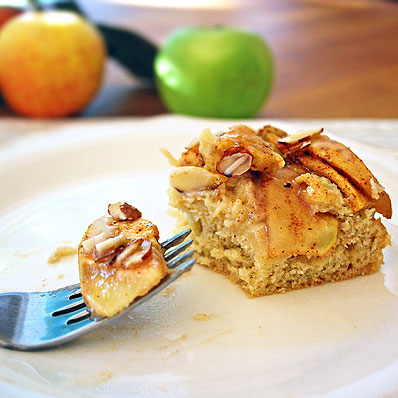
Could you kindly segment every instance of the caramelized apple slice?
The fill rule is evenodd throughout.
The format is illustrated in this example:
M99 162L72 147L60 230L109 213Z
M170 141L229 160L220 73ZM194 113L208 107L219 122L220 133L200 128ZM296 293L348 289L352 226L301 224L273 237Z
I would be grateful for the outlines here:
M81 242L78 251L80 280L83 299L88 307L97 317L110 317L120 312L130 305L136 297L145 295L167 275L168 269L163 257L158 241L159 235L157 227L149 221L141 218L139 213L129 211L128 214L134 214L133 218L121 220L120 212L110 206L110 212L115 218L110 217L99 219L90 225ZM124 203L125 208L130 206Z
M322 160L306 152L300 154L298 158L299 162L304 165L307 169L327 178L339 187L343 194L347 204L352 208L355 213L367 206L370 201L342 175L338 173L335 169Z
M276 172L273 177L261 181L261 189L256 190L257 201L265 212L268 235L268 257L274 257L298 255L304 255L309 258L313 256L319 257L324 255L337 244L338 221L336 217L329 214L313 213L309 206L302 202L298 195L299 185L292 182L302 170L297 171L295 166L282 168Z
M264 140L271 143L276 143L279 139L287 136L288 134L284 131L271 125L266 125L264 126L258 130L256 134L262 138Z
M384 190L380 187L379 192L377 192L376 186L371 184L372 178L375 183L379 185L377 181L373 175L358 156L355 155L349 148L338 142L330 139L326 136L321 136L311 142L311 144L305 150L320 158L339 171L346 177L367 196L374 199L378 199L379 193Z
M347 179L365 196L369 198L376 210L388 218L391 218L392 214L391 202L389 196L385 193L384 189L358 156L357 156L346 146L336 141L330 139L326 136L321 136L311 141L311 144L305 148L306 151L322 159L335 169Z
M375 208L377 212L381 214L385 217L389 219L392 217L392 207L391 200L388 194L384 191L380 193L379 198L375 201L371 201L371 206Z

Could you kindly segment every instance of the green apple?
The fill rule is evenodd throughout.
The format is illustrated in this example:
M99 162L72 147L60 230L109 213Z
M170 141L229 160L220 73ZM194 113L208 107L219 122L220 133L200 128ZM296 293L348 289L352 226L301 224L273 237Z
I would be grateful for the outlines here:
M254 116L261 108L270 91L273 79L273 65L271 52L263 39L256 34L230 27L205 27L203 28L185 28L174 33L159 51L155 60L155 68L158 90L166 106L173 112L197 116L223 118L245 118Z

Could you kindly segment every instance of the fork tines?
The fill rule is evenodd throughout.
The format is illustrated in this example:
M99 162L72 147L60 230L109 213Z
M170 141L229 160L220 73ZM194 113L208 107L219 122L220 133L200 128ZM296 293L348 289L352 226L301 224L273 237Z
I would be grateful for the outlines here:
M164 252L164 257L168 267L173 270L145 295L138 297L124 310L109 318L96 318L87 308L82 297L79 284L68 286L54 291L33 293L20 292L0 293L0 308L2 312L2 322L0 322L0 346L20 350L34 350L52 347L65 343L123 315L127 311L134 309L160 292L191 268L195 262L193 257L194 250L184 251L192 244L192 240L183 243L184 239L192 232L187 230L160 244Z
M177 245L185 240L186 237L189 236L192 231L190 230L192 229L188 229L184 231L161 243L160 245L163 250L166 251L170 248Z

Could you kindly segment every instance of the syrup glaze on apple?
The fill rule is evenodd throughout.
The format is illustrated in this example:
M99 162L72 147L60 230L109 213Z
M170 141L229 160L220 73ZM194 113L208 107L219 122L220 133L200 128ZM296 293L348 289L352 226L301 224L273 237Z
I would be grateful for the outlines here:
M125 243L111 250L100 256L94 251L85 249L84 244L91 236L93 227L97 228L95 222L89 227L84 236L78 250L79 260L79 269L82 294L86 304L95 317L110 317L126 308L136 297L144 295L161 281L168 272L167 266L163 258L161 249L158 242L159 234L157 227L149 221L141 218L134 220L114 220L110 218L102 218L115 236L125 236ZM123 256L123 252L134 245L128 256Z

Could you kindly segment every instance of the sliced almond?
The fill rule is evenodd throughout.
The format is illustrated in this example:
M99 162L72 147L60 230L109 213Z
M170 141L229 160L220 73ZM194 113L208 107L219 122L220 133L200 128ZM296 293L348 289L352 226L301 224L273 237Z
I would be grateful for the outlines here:
M318 135L322 133L324 129L322 128L320 129L313 129L298 131L297 133L286 136L279 139L278 142L289 144L297 142L305 138L312 137L310 136Z
M115 264L120 265L133 254L139 250L143 242L142 238L135 240L128 245L123 250L117 257Z
M171 166L176 167L178 167L179 163L178 161L166 148L160 147L159 149L161 153L165 156Z
M111 238L110 238L95 245L95 258L96 260L102 257L110 252L115 249L127 243L127 238L122 234L119 235L115 237Z
M151 250L152 246L151 242L147 240L144 240L141 245L140 248L133 253L125 260L124 265L127 268L129 268L140 263L141 262L145 260L145 259L149 254Z
M85 252L88 253L92 252L97 244L105 241L110 238L112 238L115 236L111 230L107 230L103 232L98 234L97 235L85 240L82 242L82 246Z
M135 207L125 202L120 207L120 208L122 212L126 217L127 220L130 221L135 221L142 217L142 213Z
M211 133L210 129L205 129L201 134L199 140L199 153L204 162L209 170L216 171L216 165L222 156L222 153L216 149L216 146L218 141L218 137Z
M234 153L245 153L251 155L252 157L250 168L254 171L266 172L271 173L284 166L284 159L270 147L268 143L266 142L251 129L243 128L243 126L237 126L220 137L217 144L216 149L220 155L216 160L216 164L219 166L221 159ZM206 166L208 166L208 162L206 162Z
M224 157L219 163L217 168L220 173L228 177L231 177L243 174L249 170L251 166L253 158L250 154L244 153L236 153L229 156Z
M114 229L115 227L108 224L113 220L109 217L103 217L99 219L98 219L91 224L87 232L87 238L90 238L100 234L101 233L110 230Z
M186 150L187 148L187 150L192 148L199 144L199 138L196 138L190 142L185 148Z
M200 136L199 141L200 146L207 145L215 145L217 142L217 136L214 134L210 132L212 131L208 128L203 130Z
M126 218L125 214L122 212L120 206L121 206L121 202L115 202L117 203L109 204L108 207L108 212L111 217L116 221L125 220Z
M226 180L226 178L201 167L191 166L182 166L174 170L170 175L170 185L174 188L180 191L185 192L189 192L207 189L214 189L224 181Z
M142 214L139 210L125 202L126 203L116 202L118 203L109 204L108 207L108 212L115 221L126 221L124 220L134 221L140 218L141 218Z

